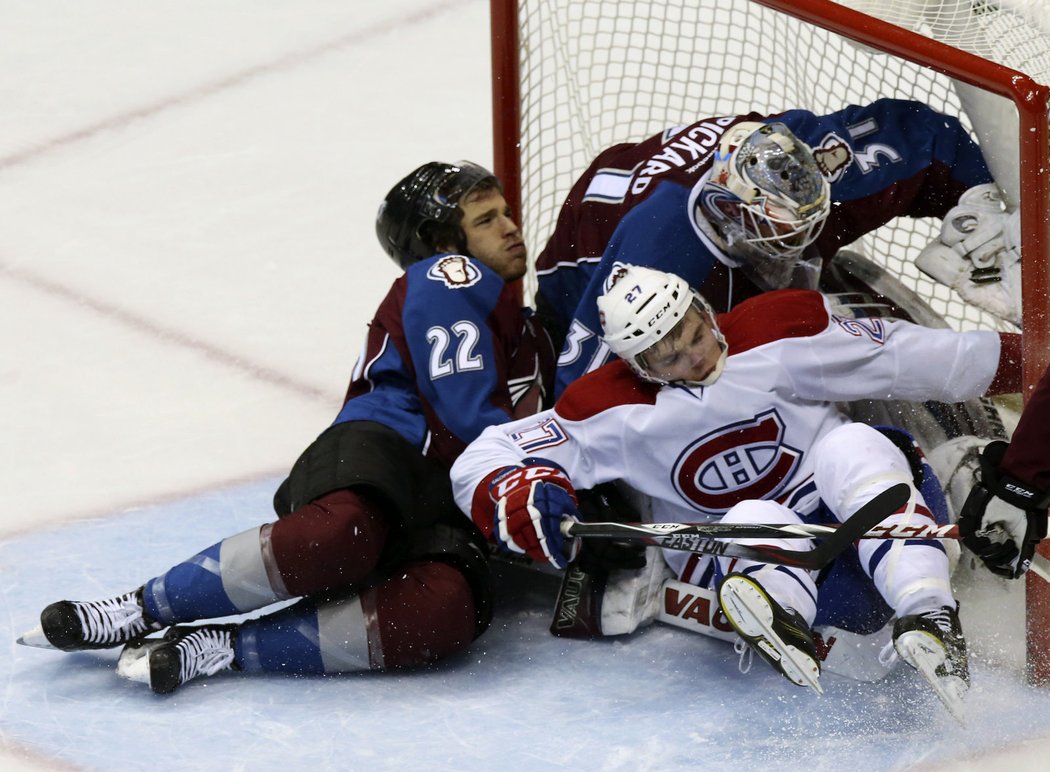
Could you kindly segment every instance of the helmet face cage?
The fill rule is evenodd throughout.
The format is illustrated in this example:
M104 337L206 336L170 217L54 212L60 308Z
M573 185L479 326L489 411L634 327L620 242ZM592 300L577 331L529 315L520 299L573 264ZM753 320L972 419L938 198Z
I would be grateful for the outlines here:
M399 182L388 194L380 206L376 220L377 236L386 253L404 270L413 263L434 253L434 245L427 239L427 230L433 226L458 223L460 200L480 183L488 180L499 188L499 183L492 173L477 164L463 161L454 164L431 162L423 165ZM460 228L459 246L465 249L465 236Z
M737 146L717 158L708 185L715 188L714 194L700 197L705 212L720 224L730 246L744 245L762 256L794 261L817 239L830 210L830 185L821 173L808 147L794 136L784 124L776 122L762 125Z

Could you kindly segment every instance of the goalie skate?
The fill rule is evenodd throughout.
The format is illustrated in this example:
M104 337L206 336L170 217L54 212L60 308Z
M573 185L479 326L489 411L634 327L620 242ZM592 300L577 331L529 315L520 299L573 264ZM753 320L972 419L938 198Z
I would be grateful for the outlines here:
M894 627L894 646L901 659L920 672L953 717L964 724L963 699L969 687L968 659L966 645L956 611L946 606L923 614L905 616L898 620Z
M719 588L719 601L725 616L739 636L763 659L796 685L810 687L822 695L823 690L819 683L820 666L812 634L808 624L796 612L785 609L772 599L756 581L742 574L732 573L725 577Z

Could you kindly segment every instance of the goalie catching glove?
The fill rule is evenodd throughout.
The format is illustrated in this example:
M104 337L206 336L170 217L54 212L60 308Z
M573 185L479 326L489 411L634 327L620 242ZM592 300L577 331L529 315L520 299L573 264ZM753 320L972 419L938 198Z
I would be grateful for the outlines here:
M999 189L993 182L971 188L960 197L958 204L944 216L939 239L926 246L915 260L916 266L925 274L956 291L965 301L1017 326L1021 326L1021 281L1019 212L1006 213Z
M993 573L1012 579L1019 577L1028 571L1037 543L1047 535L1047 508L1050 504L1050 493L1038 491L1026 484L999 473L999 466L1009 445L1004 441L993 441L985 446L980 458L980 468L973 487L963 506L958 525L962 542L980 558Z
M567 517L577 521L579 513L574 488L562 469L542 459L525 459L523 467L508 467L500 471L489 485L489 493L496 506L492 535L495 541L506 550L526 555L536 561L549 563L559 568L565 568L576 557L580 547L579 539L569 539L561 533L561 521Z

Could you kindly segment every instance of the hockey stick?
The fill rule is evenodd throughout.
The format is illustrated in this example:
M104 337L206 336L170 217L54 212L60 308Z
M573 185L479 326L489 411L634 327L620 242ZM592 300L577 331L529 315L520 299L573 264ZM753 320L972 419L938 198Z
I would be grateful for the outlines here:
M647 524L589 523L566 520L562 525L562 531L566 536L589 538L604 538L637 541L670 549L741 558L814 570L823 568L857 539L863 537L883 520L898 511L910 498L911 490L908 485L900 483L884 491L863 506L839 527L827 527L826 535L801 532L796 525L773 526L757 524L703 524L657 523ZM764 545L742 545L720 540L725 538L810 537L825 536L822 542L812 550L790 550ZM911 534L908 538L923 538Z
M840 525L800 524L705 523L643 523L587 522L582 529L572 531L573 536L633 539L629 536L621 536L623 527L630 528L633 532L638 529L646 533L660 534L675 533L729 539L758 538L826 538L841 529ZM853 538L872 539L961 539L958 525L922 525L880 524Z

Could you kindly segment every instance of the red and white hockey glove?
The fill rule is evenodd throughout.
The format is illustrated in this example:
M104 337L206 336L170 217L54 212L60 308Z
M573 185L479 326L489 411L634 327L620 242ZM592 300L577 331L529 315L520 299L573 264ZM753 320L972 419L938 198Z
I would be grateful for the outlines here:
M499 472L489 485L489 493L496 506L492 535L497 544L509 551L527 555L534 560L548 563L564 569L579 551L579 539L568 539L561 533L561 522L567 517L577 521L579 512L573 486L562 470L542 459L527 459L525 467L509 467Z

